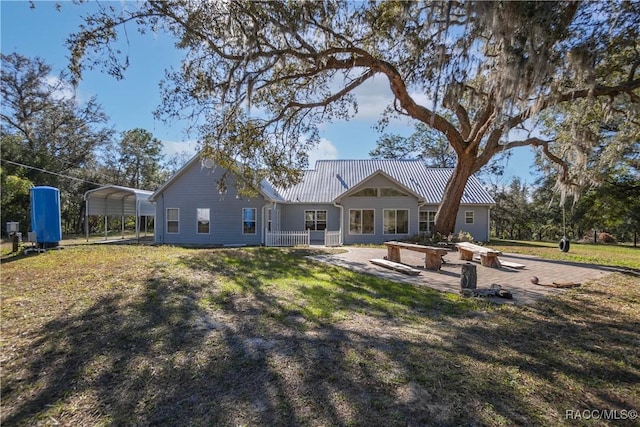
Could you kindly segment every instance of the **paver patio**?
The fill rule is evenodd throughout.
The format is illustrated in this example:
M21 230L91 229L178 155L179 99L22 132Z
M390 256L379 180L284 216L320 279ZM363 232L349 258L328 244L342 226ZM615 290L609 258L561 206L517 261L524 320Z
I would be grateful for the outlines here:
M478 263L473 262L477 267L477 288L487 288L496 283L512 293L514 299L510 300L494 297L490 299L497 302L517 304L529 304L547 295L566 291L561 289L531 284L531 276L537 276L540 284L551 284L555 282L568 282L583 283L589 280L597 279L619 270L612 267L544 259L535 256L506 253L499 259L526 265L524 269L515 269L504 267L498 269L483 267ZM421 270L421 275L411 276L374 265L369 260L386 256L388 250L380 248L345 247L346 253L316 256L313 259L356 271L376 275L393 281L410 283L427 286L440 291L459 293L461 268L466 261L460 260L458 252L453 251L445 255L443 267L439 272L424 269L424 254L405 250L401 252L402 263Z

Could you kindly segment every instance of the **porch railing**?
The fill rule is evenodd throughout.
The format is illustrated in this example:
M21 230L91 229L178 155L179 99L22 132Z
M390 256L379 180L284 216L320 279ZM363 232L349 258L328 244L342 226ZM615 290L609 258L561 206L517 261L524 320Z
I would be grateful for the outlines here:
M329 231L325 229L324 234L324 245L328 247L341 246L342 246L343 242L342 241L342 234L340 230L336 231Z
M280 247L297 246L310 246L310 234L309 229L305 231L276 231L266 232L265 242L265 246L276 246Z

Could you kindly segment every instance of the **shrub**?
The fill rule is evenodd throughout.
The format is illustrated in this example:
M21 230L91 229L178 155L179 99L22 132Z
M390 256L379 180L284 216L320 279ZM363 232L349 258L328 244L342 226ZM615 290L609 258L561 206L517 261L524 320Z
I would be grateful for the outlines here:
M450 235L449 238L449 242L455 243L462 242L470 242L470 243L474 242L474 239L472 235L468 232L467 232L460 230L457 235Z

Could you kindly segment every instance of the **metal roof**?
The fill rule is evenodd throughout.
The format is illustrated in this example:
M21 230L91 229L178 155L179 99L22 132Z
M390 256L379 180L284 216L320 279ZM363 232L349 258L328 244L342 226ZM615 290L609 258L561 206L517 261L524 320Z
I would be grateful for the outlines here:
M84 198L87 204L86 211L88 215L125 216L155 216L155 206L148 199L154 192L113 185L108 185L96 189L90 190L85 193Z
M365 159L361 160L317 160L315 169L306 171L303 179L299 184L285 189L276 188L277 193L287 202L294 203L330 203L340 199L341 195L380 172L382 172L420 196L426 204L439 204L442 199L447 182L453 172L452 168L427 168L421 160L404 160ZM467 184L461 202L463 204L495 204L494 200L482 186L475 176L471 176Z
M276 187L264 179L260 184L259 192L268 200L283 203L332 203L340 199L340 197L368 179L380 173L419 197L425 204L440 204L447 182L453 171L451 168L427 168L421 160L408 159L398 160L376 159L362 159L360 160L320 160L316 162L316 168L305 171L302 181L298 184L287 188ZM467 204L493 205L494 201L474 175L468 181L461 203ZM196 162L201 161L199 152L173 176L154 192L149 200L153 201L188 169Z
M198 152L172 176L159 187L155 192L151 192L149 199L152 202L156 202L160 195L185 173L190 168L197 162L200 162L202 167L211 168L215 165L210 161L201 157L201 152ZM278 190L270 183L266 180L263 179L260 183L258 190L266 199L280 202L285 200L278 194Z

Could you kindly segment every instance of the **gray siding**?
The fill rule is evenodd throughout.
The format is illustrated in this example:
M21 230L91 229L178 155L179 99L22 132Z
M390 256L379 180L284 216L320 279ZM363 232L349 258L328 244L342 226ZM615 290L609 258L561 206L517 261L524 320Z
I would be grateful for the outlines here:
M271 230L302 231L305 227L304 210L327 210L327 230L338 231L342 222L343 240L345 244L381 243L388 240L405 238L419 233L419 210L436 210L439 197L435 197L433 192L444 186L435 177L445 178L446 172L425 170L423 163L416 161L386 162L370 161L333 161L321 162L318 170L308 171L305 181L319 174L325 178L316 178L310 188L297 186L294 190L276 190L263 181L262 190L273 203L260 196L251 199L237 197L232 176L228 178L228 192L224 195L218 194L217 183L224 171L219 168L203 168L198 157L194 157L180 172L152 196L156 205L155 242L169 244L219 245L258 245L264 243L266 218L269 209L275 209ZM476 241L486 241L489 237L488 222L491 198L471 197L466 191L456 219L455 233L461 230L471 233ZM349 234L350 209L372 209L374 213L374 234ZM384 234L384 209L409 210L409 228L406 234ZM406 193L406 189L395 183L394 178L415 192L405 197L355 197L347 195L366 187L379 188L390 187ZM242 208L254 208L256 213L255 234L243 234ZM210 210L210 230L207 234L197 232L197 211L200 207ZM168 208L178 208L180 213L178 233L167 233L166 213ZM323 243L324 231L311 232L312 243ZM474 211L473 224L466 224L465 211ZM332 187L332 196L327 199L325 189ZM419 207L419 200L428 200L429 205ZM342 209L331 204L335 197ZM290 193L296 197L283 198L282 191L285 196ZM337 180L334 187L331 180Z
M330 231L338 231L340 227L339 218L340 214L340 210L333 205L325 204L289 204L285 205L279 205L281 212L281 231L301 231L305 230L305 219L304 212L307 210L327 210L327 229ZM311 231L310 235L312 243L320 243L324 242L324 231Z
M456 221L454 233L458 233L459 231L468 232L472 235L475 241L489 241L489 236L488 234L489 230L488 226L490 208L488 206L466 205L461 205L456 216ZM473 224L467 224L465 221L467 211L474 211L474 220ZM438 211L438 205L425 205L419 210L424 211Z
M454 233L461 231L468 232L472 235L475 241L488 241L489 239L488 233L489 227L488 223L489 219L489 207L477 206L461 205L456 218L456 226ZM467 224L465 221L465 211L474 211L474 220L473 224Z
M343 239L345 244L360 244L381 243L385 241L405 238L414 234L418 233L419 210L418 205L418 200L413 196L407 196L403 197L348 197L342 200L342 204L344 208L343 223ZM409 210L409 229L407 234L384 234L384 209L405 209ZM374 234L350 234L349 227L350 214L349 213L350 209L374 209ZM359 188L374 187L389 187L397 189L401 191L405 191L387 179L381 176L376 176L357 187Z
M228 190L226 194L222 195L218 193L216 182L223 174L221 168L206 168L201 166L200 162L195 162L182 175L163 191L156 201L157 219L155 237L156 243L175 244L220 245L242 244L251 245L258 245L262 243L263 217L263 208L267 203L263 197L259 196L249 199L242 197L237 197L234 185L235 181L232 177L228 177ZM256 234L243 234L242 208L256 208ZM167 233L167 226L165 215L168 208L180 208L179 233ZM210 212L210 227L208 234L197 234L197 208L208 208Z

